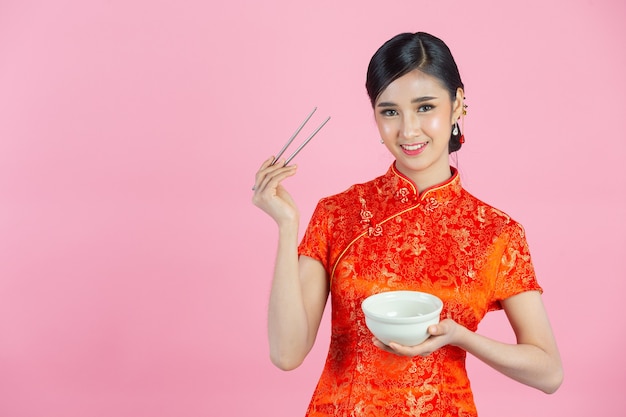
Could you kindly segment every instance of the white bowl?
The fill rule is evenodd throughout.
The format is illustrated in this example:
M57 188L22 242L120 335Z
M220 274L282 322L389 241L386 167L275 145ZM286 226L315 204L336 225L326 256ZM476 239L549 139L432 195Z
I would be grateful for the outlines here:
M431 294L415 291L388 291L369 296L362 302L361 306L364 313L367 326L374 336L387 345L392 341L405 346L413 346L421 343L428 338L427 329L430 325L437 324L440 320L440 316L443 306L442 300Z

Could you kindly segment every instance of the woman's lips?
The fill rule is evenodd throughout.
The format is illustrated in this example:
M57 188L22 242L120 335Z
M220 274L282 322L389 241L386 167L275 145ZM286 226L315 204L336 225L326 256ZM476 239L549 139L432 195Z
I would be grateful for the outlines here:
M427 145L427 141L426 143L408 144L400 145L401 148L406 155L413 156L422 153Z

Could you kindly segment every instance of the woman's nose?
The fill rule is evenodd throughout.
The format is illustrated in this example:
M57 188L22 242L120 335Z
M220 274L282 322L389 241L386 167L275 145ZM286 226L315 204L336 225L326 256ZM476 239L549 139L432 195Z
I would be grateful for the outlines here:
M403 122L402 131L404 138L413 138L418 136L420 132L420 124L419 119L417 115L413 113L410 113L403 118Z

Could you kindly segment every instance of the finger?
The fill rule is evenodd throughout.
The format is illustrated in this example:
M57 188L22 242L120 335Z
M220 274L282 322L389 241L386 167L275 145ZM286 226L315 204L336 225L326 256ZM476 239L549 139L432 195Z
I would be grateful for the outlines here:
M413 347L404 346L394 342L390 342L389 344L389 348L391 352L395 354L400 356L413 357L419 354L419 352L415 352L415 348Z
M415 356L408 351L412 350L409 347L403 346L399 344L394 342L390 342L389 344L389 348L395 353L402 356Z
M416 347L412 347L402 346L397 345L393 347L394 351L399 355L409 357L413 357L418 356L425 357L430 355L433 351L429 349L425 349L423 345L418 348Z
M272 157L264 162L259 170L257 171L256 178L261 177L268 174L287 167L284 164L284 159L279 160L274 163L273 157Z
M406 346L393 342L390 343L389 346L395 354L409 357L420 356L425 357L433 353L433 352L439 347L435 345L433 340L429 338L425 341L419 344L414 346Z
M372 343L376 346L382 349L388 349L388 346L381 341L375 337L372 338Z
M392 354L397 354L391 347L385 344L381 341L374 337L372 340L373 344L380 349Z
M259 184L264 176L271 172L275 171L274 170L282 168L284 164L277 163L281 161L278 161L275 163L275 157L271 155L271 157L264 161L261 165L255 176L255 183L251 190L255 191L259 188Z
M255 187L255 192L259 193L263 193L264 191L269 189L274 190L279 186L282 181L288 177L295 175L297 167L296 165L293 166L285 167L267 172L263 175L258 178Z
M272 164L274 162L275 158L274 156L270 156L267 160L263 161L259 170L266 168Z
M259 173L269 166L271 165L274 160L274 156L271 156L271 157L264 161L263 162L260 167L255 176L255 183L252 188L252 191L254 191L258 188L257 183L258 183Z
M429 335L433 335L434 336L438 335L442 333L440 328L442 327L437 325L436 325L432 325L428 327L427 331Z
M273 172L265 178L261 185L262 189L268 189L275 190L278 188L282 181L291 176L295 175L296 171L296 166L289 166L291 167L286 167L278 171Z
M428 334L435 336L440 336L448 334L454 330L455 323L448 319L447 319L435 324L429 326L427 330Z
M407 347L401 345L395 342L391 342L387 345L375 337L371 339L375 346L390 353L403 356L412 356L407 354Z

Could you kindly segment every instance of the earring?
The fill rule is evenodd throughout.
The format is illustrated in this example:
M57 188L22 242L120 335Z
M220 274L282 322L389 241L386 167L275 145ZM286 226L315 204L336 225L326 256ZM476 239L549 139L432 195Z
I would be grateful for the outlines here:
M384 144L384 141L381 137L380 142L382 144Z
M463 128L462 130L464 131L464 116L468 115L467 114L467 110L468 106L469 105L463 104L462 119L461 117ZM464 135L461 131L461 135L459 139L460 144L463 144L465 141ZM456 127L458 127L458 121L456 124ZM465 96L464 99L465 101Z
M464 135L459 129L458 122L455 122L455 124L452 132L452 136L458 136L460 133L459 142L461 144L463 144L465 141Z

